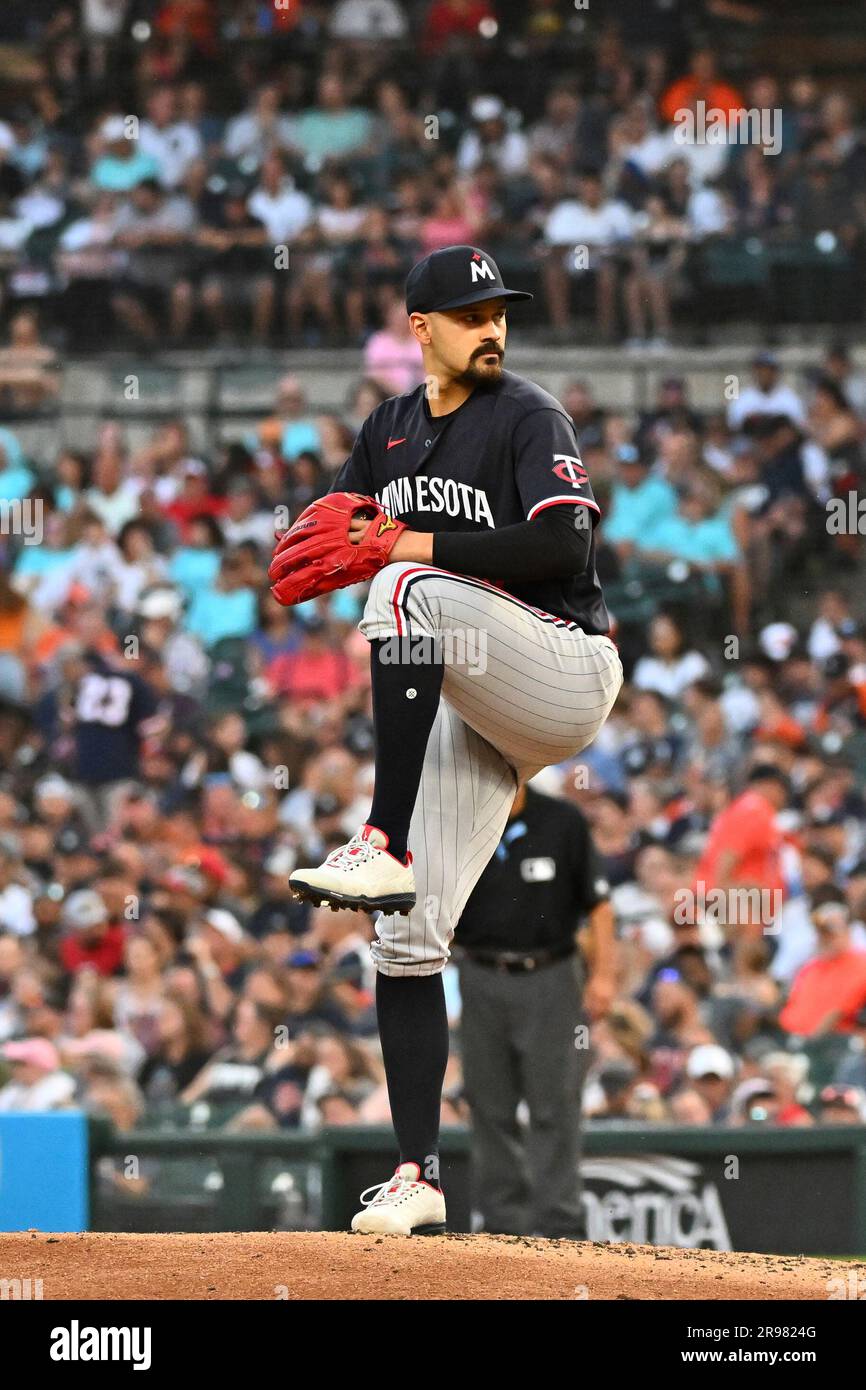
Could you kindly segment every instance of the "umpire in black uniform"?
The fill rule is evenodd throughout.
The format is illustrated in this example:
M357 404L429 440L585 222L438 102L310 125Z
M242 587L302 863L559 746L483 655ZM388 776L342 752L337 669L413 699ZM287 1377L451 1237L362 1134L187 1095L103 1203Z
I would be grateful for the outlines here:
M585 1235L579 1181L581 1091L587 1056L582 1024L607 1012L615 992L614 922L606 883L598 868L587 821L575 805L521 785L499 845L462 911L455 941L462 997L461 1042L466 1095L471 1107L475 1205L488 1232L579 1238ZM516 1116L521 1100L527 1103L530 1123L524 1132ZM586 919L586 961L578 945L578 928Z

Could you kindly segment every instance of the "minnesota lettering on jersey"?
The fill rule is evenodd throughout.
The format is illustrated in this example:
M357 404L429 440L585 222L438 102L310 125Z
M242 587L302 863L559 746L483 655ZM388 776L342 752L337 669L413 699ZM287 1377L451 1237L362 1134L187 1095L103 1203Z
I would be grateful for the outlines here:
M535 383L504 370L499 381L475 390L456 410L434 422L423 385L379 404L364 422L349 457L331 484L330 492L348 491L374 496L388 515L422 531L484 532L531 522L548 508L574 502L575 524L593 526L598 512L573 423L556 398ZM577 624L587 633L608 633L610 624L595 566L595 538L590 531L588 563L582 573L549 580L513 582L508 590L514 597L553 616Z
M389 515L398 517L408 513L443 513L451 517L461 516L476 523L483 523L495 530L495 524L486 494L483 490L449 479L417 475L393 480L383 489L375 494L376 499Z

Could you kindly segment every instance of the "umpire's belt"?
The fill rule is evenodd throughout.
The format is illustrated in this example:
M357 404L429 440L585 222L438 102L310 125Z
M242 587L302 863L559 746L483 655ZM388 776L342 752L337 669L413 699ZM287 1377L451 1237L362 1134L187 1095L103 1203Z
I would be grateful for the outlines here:
M462 947L463 954L473 963L505 973L516 974L529 973L575 954L575 945L571 941L556 947L544 948L529 954L513 952L500 952L489 950L479 950L469 947Z

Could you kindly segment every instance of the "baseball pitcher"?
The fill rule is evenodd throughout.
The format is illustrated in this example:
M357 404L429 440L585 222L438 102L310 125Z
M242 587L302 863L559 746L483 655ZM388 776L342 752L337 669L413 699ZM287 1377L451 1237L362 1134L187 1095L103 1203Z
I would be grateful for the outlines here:
M448 1026L441 974L464 904L501 838L517 788L541 769L569 758L591 744L614 705L624 676L595 569L594 525L599 515L571 421L557 400L539 387L503 369L507 305L532 296L505 287L493 258L476 247L459 245L434 252L413 267L406 281L406 309L424 357L426 383L377 407L366 421L329 494L309 506L277 544L269 574L275 598L290 605L339 587L372 579L360 628L370 642L375 733L375 789L368 822L320 866L292 872L291 887L302 899L375 913L378 1023L400 1161L393 1178L364 1196L352 1230L404 1234L444 1231L447 1211L439 1180L438 1138L441 1091L448 1053Z

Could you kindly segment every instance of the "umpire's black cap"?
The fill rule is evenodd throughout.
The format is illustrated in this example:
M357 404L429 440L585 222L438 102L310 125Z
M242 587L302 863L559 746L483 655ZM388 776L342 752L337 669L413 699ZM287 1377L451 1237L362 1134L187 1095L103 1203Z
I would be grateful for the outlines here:
M407 313L419 312L424 313L457 308L495 298L511 300L532 300L532 294L505 288L499 269L490 255L471 245L455 245L434 251L413 266L407 277L405 290Z

